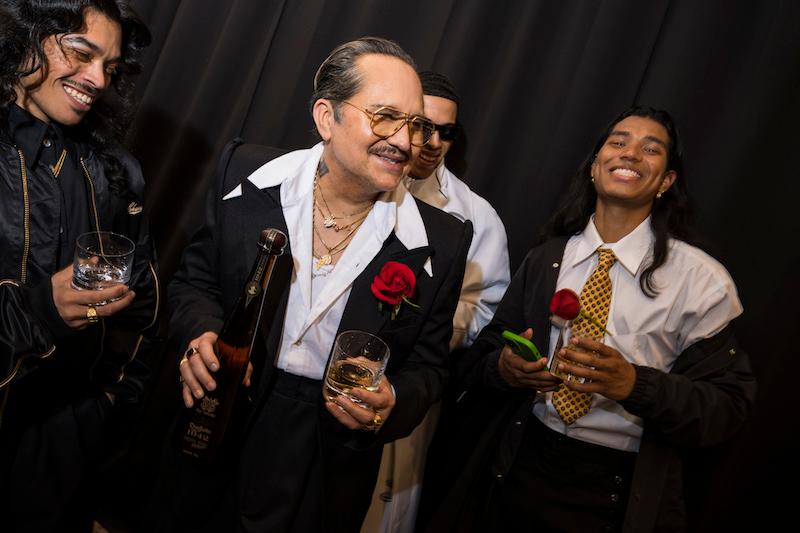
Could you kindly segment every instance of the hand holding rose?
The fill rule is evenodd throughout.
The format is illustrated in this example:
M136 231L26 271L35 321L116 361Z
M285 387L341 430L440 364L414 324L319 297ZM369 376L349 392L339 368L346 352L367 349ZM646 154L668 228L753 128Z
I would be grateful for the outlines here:
M571 374L578 378L586 378L592 382L582 383L575 381L564 381L565 386L575 391L600 394L610 399L618 401L626 399L632 393L636 378L636 371L633 365L626 360L619 351L597 341L585 338L572 338L571 344L579 347L581 351L574 350L568 346L560 350L558 367L557 372L565 374Z

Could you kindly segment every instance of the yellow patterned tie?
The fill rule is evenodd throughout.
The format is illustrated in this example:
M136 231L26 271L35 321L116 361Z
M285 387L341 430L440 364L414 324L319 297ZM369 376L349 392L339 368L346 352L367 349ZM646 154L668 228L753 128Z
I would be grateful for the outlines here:
M612 293L612 289L609 270L616 261L616 257L610 249L598 248L599 260L598 265L586 282L581 292L580 299L581 309L597 320L601 327L580 315L572 322L572 336L590 338L596 340L602 340L607 322ZM557 412L565 424L570 424L587 413L591 407L592 394L573 391L562 385L552 396L552 402Z

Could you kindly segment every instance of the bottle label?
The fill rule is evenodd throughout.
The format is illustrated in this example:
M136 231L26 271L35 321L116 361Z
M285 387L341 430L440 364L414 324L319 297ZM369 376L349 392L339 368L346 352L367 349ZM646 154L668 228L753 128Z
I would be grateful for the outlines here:
M201 401L199 408L202 413L210 418L216 418L216 412L219 405L219 400L215 398L211 398L208 396L204 396Z
M255 281L250 281L247 285L245 290L248 297L254 297L258 295L261 291L261 286Z

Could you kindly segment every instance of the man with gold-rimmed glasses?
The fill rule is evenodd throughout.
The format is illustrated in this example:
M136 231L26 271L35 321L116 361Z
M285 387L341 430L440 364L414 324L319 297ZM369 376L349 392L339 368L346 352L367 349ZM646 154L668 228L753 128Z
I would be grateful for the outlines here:
M268 364L255 370L251 396L255 399L241 444L215 472L214 483L208 482L208 469L180 461L174 502L162 516L163 529L196 526L197 531L357 531L367 509L377 473L383 444L409 434L440 394L446 375L445 362L472 226L414 199L401 184L419 150L433 136L434 124L424 116L422 89L412 60L395 42L367 37L338 46L321 65L314 79L311 112L321 143L276 158L249 145L228 148L220 168L226 168L204 227L195 237L170 288L172 334L189 352L180 365L183 401L189 407L216 385L214 372L219 365L213 348L225 314L231 309L253 256L253 243L262 227L275 227L288 234L292 274L263 347ZM362 330L378 336L388 345L391 353L386 371L376 391L352 389L360 404L342 396L325 402L321 383L336 335L344 330ZM387 292L406 296L400 303L388 303ZM404 271L402 279L386 273ZM210 488L200 495L197 486Z
M426 145L434 134L436 126L432 121L421 115L409 115L388 106L382 106L374 111L363 109L347 101L341 102L361 111L370 119L370 126L374 134L381 139L385 139L394 136L403 126L408 125L410 142L413 146L422 147Z

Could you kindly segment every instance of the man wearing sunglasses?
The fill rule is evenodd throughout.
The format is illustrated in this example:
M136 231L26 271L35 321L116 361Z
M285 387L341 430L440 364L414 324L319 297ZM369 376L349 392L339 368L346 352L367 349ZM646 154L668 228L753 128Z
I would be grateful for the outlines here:
M446 168L444 159L460 132L457 116L459 97L451 81L444 75L429 70L418 73L422 84L425 115L433 121L435 132L414 160L405 185L415 197L463 220L472 220L473 235L456 313L453 320L454 331L450 344L450 350L469 347L480 331L491 319L510 281L510 274L506 232L502 221L492 206ZM414 527L426 455L438 418L439 408L438 403L409 437L385 445L381 473L362 531L411 532Z
M292 152L270 160L274 154L253 145L231 146L222 157L220 183L214 191L204 227L195 236L170 287L171 333L186 352L179 364L183 401L188 408L216 386L218 362L213 347L225 317L233 307L256 251L254 245L262 228L278 228L289 237L283 260L292 274L282 288L269 334L257 343L268 364L255 369L250 395L254 399L239 444L210 472L187 457L175 461L180 472L172 501L159 501L166 508L158 531L357 531L369 506L384 443L409 435L440 395L447 375L446 358L472 230L471 225L413 198L401 184L419 150L434 136L434 124L424 116L422 89L412 59L395 42L367 37L338 46L321 65L315 77L310 109L321 142L310 149ZM352 388L357 404L343 396L324 401L322 380L336 335L345 330L361 330L380 337L390 347L390 361L376 391Z

